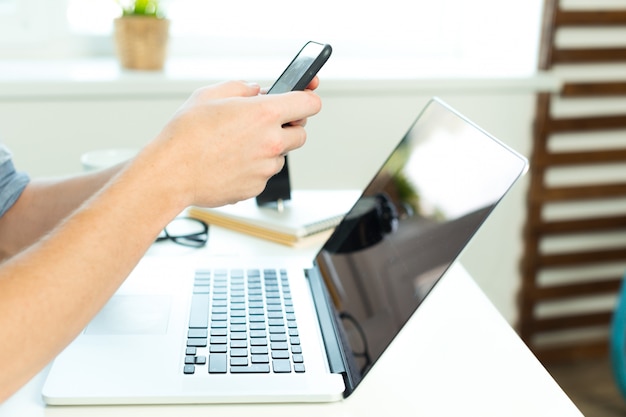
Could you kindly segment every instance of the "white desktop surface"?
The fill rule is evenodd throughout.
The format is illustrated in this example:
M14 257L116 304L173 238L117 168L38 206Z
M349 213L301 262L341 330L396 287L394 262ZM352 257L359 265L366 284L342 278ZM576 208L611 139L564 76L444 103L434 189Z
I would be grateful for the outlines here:
M62 417L85 416L152 416L239 416L246 415L279 417L284 416L369 416L390 414L425 416L524 416L570 417L582 415L488 300L461 265L455 264L434 289L349 399L334 403L308 404L246 404L139 406L46 406L40 395L48 367L0 407L0 416ZM296 250L212 227L207 249L190 249L170 244L155 244L146 256L176 256L184 263L205 256L241 256L247 253L269 256L302 256L310 260L318 248L310 247Z

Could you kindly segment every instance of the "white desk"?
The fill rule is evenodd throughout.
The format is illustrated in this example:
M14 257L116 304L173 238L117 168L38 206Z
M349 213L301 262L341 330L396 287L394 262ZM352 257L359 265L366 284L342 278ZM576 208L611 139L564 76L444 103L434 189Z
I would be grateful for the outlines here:
M282 404L161 406L45 407L40 394L47 370L43 371L28 384L0 407L0 416L62 417L85 416L152 416L241 416L251 412L256 416L367 416L393 414L428 416L481 416L565 417L582 415L516 335L461 266L457 264L443 278L351 397L341 402L318 404ZM259 255L271 256L285 254L309 257L316 252L315 247L295 250L242 236L212 227L208 249L193 250L167 244L153 247L147 256L178 256L183 263L206 255L234 256L251 251ZM411 359L408 363L398 361L406 352Z

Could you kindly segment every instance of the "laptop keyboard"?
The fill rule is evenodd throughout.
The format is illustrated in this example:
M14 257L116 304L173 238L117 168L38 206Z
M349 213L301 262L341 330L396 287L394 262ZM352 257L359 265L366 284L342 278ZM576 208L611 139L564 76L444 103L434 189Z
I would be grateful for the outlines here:
M239 373L304 373L305 367L287 274L287 270L267 269L217 269L213 270L198 270L195 275L183 372L187 374L208 373L214 374Z

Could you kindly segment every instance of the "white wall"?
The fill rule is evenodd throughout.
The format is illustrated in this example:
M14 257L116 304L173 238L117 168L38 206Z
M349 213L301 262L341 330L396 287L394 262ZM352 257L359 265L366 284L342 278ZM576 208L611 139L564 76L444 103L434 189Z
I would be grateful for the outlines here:
M534 106L534 94L537 89L555 89L554 80L536 77L531 79L491 80L356 80L325 79L319 92L323 99L323 111L308 123L309 138L306 147L289 155L292 181L294 188L347 188L364 187L431 96L437 95L489 132L523 154L528 155ZM132 84L123 75L117 78L85 82L62 76L44 82L25 79L0 81L0 139L15 153L16 166L36 177L80 172L80 155L88 150L116 147L138 147L150 140L196 84L200 85L213 80L184 81L152 76L144 83ZM524 179L517 184L481 230L463 256L463 263L486 293L509 322L514 323L516 316L515 296L519 283L518 264L521 253L521 229L524 218L524 203L526 184Z

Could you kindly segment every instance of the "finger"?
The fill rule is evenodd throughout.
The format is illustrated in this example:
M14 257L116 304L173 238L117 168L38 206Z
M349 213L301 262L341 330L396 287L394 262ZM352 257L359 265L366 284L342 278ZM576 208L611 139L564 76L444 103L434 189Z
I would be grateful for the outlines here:
M283 127L283 150L279 155L284 155L291 151L292 151L301 147L305 144L307 135L306 130L301 126L295 126L287 125Z
M276 169L274 175L279 173L283 168L285 164L285 156L283 155L281 155L277 157L276 164Z
M318 76L315 76L306 88L306 89L310 90L314 90L317 89L320 83Z
M314 93L310 91L292 92L276 95L267 95L261 97L273 105L279 121L281 125L285 125L297 120L302 120L317 114L321 109L321 99Z

